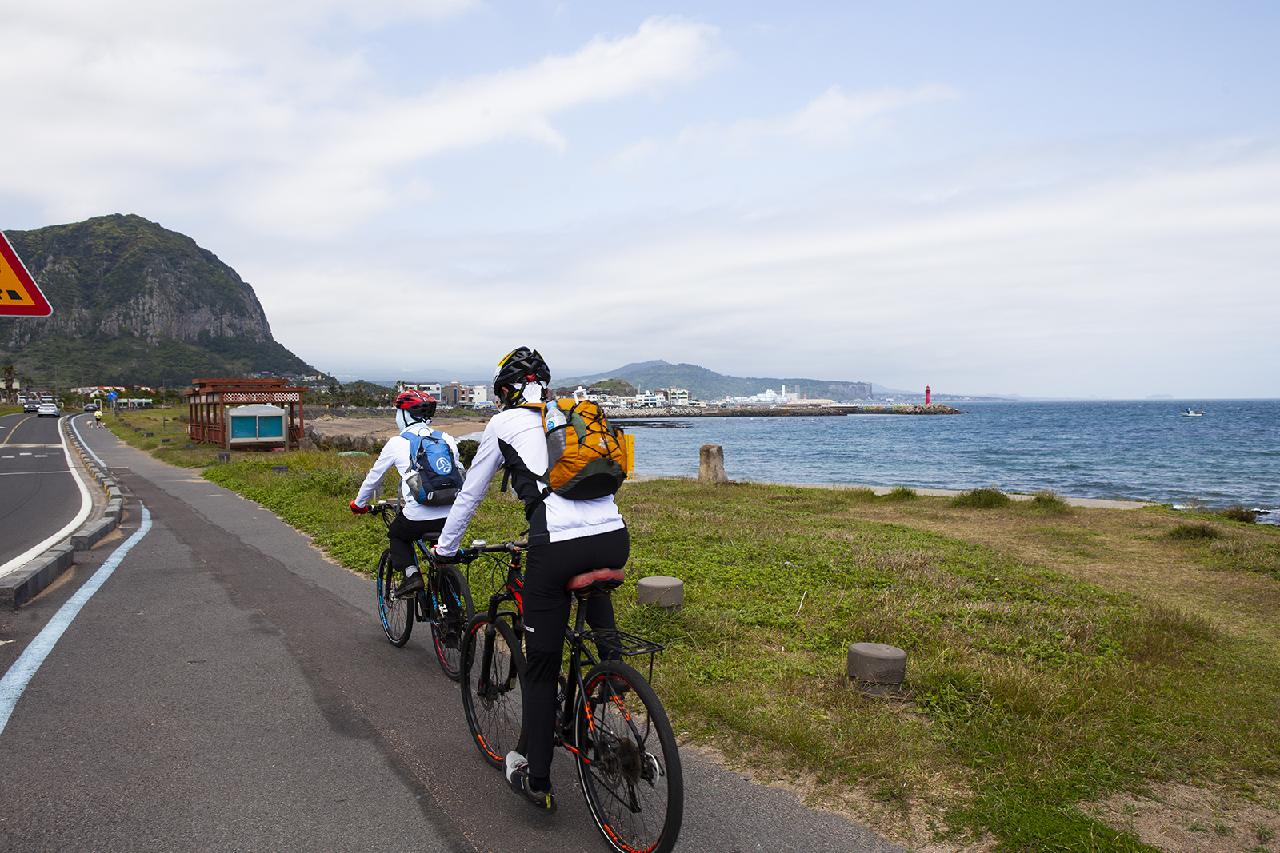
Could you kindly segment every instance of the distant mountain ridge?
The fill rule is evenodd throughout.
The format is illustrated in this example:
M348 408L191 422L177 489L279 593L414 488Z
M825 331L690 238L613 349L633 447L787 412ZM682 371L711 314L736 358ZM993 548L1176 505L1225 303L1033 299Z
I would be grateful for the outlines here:
M674 364L661 360L653 360L628 364L614 370L585 376L555 380L556 385L586 385L612 378L621 378L643 390L676 387L688 389L696 399L715 400L730 396L750 396L771 388L779 392L784 384L789 393L794 391L810 398L825 398L841 401L865 400L872 396L871 382L848 380L828 380L799 377L737 377L720 374L698 365L684 363Z
M254 290L229 266L190 238L136 215L113 214L76 223L23 231L4 232L54 307L49 319L0 318L0 362L14 361L20 375L63 388L86 384L184 385L197 375L240 375L257 372L310 374L319 373L275 340Z

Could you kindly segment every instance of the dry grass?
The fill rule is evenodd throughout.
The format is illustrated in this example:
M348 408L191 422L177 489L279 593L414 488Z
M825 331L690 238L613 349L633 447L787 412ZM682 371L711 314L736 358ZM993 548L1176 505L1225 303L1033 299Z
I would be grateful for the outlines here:
M1120 510L1074 508L1069 518L1030 523L1018 503L1001 512L972 512L951 508L945 500L923 499L910 505L868 506L857 514L860 518L908 524L948 536L981 543L1034 565L1047 566L1111 590L1133 594L1182 611L1200 614L1222 630L1247 637L1264 639L1280 649L1280 584L1263 572L1241 571L1225 572L1212 565L1210 555L1233 555L1244 561L1251 554L1264 566L1280 551L1280 528L1266 525L1233 526L1223 539L1188 543L1170 540L1167 534L1185 523L1183 514L1168 509Z
M1169 853L1234 853L1238 851L1253 853L1280 853L1280 793L1275 786L1258 786L1244 790L1209 783L1199 786L1171 783L1155 786L1145 795L1122 793L1086 807L1086 811L1108 824L1136 835L1142 842Z

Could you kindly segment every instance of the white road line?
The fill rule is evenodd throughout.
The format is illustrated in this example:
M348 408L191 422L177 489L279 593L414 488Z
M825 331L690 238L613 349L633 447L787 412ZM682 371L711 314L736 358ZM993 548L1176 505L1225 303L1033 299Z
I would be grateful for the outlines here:
M139 529L117 548L103 564L64 604L28 646L0 680L0 735L4 731L15 707L25 689L67 628L86 603L107 580L130 550L144 537L151 527L151 516L145 505L139 504L142 518Z
M76 530L89 515L92 508L92 499L71 457L71 451L64 438L62 448L66 457L69 470L78 487L81 497L81 507L78 513L65 527L31 548L0 566L0 577L24 565L29 561ZM62 433L59 429L59 436L62 437Z
M107 466L97 454L90 448L88 444L82 437L74 418L69 419L73 430L74 430L81 446L85 449L100 467L103 471L107 471Z
M51 469L53 470L41 471L22 471L0 472L0 476L27 475L60 474L68 473L68 469Z

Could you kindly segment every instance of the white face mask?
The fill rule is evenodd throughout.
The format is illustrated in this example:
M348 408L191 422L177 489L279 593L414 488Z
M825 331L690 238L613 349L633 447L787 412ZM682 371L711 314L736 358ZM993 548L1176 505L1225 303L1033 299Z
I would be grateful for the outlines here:
M398 427L402 432L415 423L424 423L429 424L430 420L424 421L420 420L414 421L408 411L404 410L397 410L396 415L396 422Z

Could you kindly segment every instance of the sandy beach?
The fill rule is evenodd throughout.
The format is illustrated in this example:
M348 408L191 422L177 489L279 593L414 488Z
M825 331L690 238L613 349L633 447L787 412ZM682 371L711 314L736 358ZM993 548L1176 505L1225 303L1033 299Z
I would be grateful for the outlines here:
M323 437L349 436L355 438L384 440L399 433L392 416L378 417L336 417L329 414L307 421L307 426ZM432 420L433 428L447 433L458 439L482 432L488 418L459 418L441 417Z

